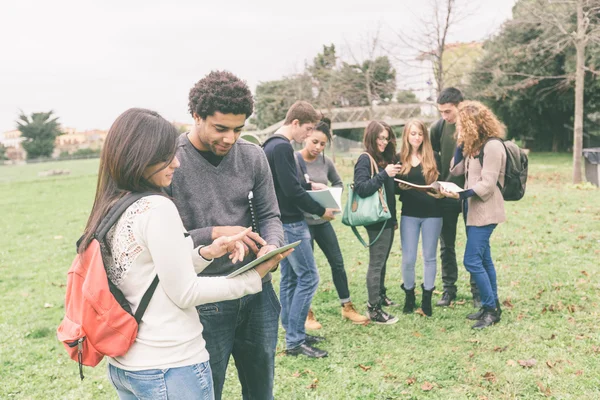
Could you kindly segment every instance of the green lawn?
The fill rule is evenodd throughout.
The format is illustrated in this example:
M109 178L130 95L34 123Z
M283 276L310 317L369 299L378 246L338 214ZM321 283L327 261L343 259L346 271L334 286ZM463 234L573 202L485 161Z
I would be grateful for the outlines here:
M530 178L526 197L519 202L506 204L508 221L497 228L492 238L492 251L498 273L500 298L505 301L502 323L481 332L473 332L464 316L472 310L468 294L468 281L464 268L460 268L459 297L453 308L435 310L432 318L397 313L401 320L393 326L355 326L341 320L340 309L328 265L320 250L316 252L322 282L312 305L328 339L322 347L331 353L323 360L277 356L275 394L278 399L469 399L550 398L591 399L600 398L600 342L598 333L600 292L600 190L569 185L571 173L569 155L532 154L530 158ZM93 199L98 160L0 167L0 207L2 211L0 235L0 399L92 399L117 398L105 375L105 362L95 369L86 368L86 379L80 383L76 366L56 340L55 329L62 317L66 274L75 252L74 244L83 229ZM363 312L366 299L365 277L368 255L347 227L336 221L354 302ZM399 241L397 236L388 266L387 284L390 297L402 304ZM224 398L241 398L234 365L230 364ZM37 172L49 169L71 169L70 176L38 178ZM349 162L339 162L342 175L348 183L352 172ZM457 247L460 263L465 242L461 227ZM279 351L284 349L283 333L280 329ZM420 284L422 265L418 259L417 277ZM438 289L442 286L438 271Z

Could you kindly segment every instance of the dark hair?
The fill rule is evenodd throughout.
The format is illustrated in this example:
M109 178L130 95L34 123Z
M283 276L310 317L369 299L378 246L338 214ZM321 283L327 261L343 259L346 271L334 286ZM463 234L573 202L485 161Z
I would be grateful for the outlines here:
M160 193L162 189L142 176L146 168L164 162L164 167L168 166L175 156L178 131L172 124L153 111L139 108L131 108L120 115L111 126L101 153L96 193L94 203L84 231L83 239L78 248L78 252L83 252L89 244L99 224L114 203L129 192L140 192L153 191Z
M389 141L394 144L394 149L397 149L397 143L395 134L391 126L384 121L379 121L380 124L385 128L388 133L389 137ZM400 161L400 157L399 154L394 153L392 158L392 162L395 163Z
M332 137L330 129L330 122L329 118L323 117L315 126L314 130L322 132L327 138L330 143L332 139Z
M321 114L317 111L314 108L311 104L305 101L296 101L288 110L285 118L284 125L288 125L297 119L300 125L308 123L317 123L321 118Z
M442 90L437 100L437 104L445 104L450 103L455 105L455 106L464 101L463 93L458 89L453 87L449 87Z
M213 71L195 84L189 94L189 110L193 118L195 113L203 119L218 112L225 114L245 114L247 119L253 112L253 100L252 95L246 83L228 71Z
M380 133L386 130L382 124L376 121L371 121L365 129L363 140L363 143L366 150L375 160L378 166L383 168L388 164L393 162L395 155L395 141L390 140L393 132L383 153L380 153L377 149L377 139Z

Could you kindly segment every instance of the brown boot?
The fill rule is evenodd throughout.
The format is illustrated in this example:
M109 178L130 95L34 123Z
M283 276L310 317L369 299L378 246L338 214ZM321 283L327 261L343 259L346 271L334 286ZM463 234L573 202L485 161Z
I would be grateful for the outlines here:
M308 330L317 330L322 328L322 325L317 321L311 307L308 314L305 323L305 329Z
M343 318L350 320L353 324L366 324L370 321L369 318L364 315L359 314L351 302L347 302L342 305L342 309L341 313Z

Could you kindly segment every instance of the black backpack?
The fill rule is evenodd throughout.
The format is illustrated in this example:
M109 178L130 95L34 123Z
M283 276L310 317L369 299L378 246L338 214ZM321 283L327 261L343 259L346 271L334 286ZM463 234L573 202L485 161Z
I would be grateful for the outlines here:
M506 154L505 178L503 188L497 181L497 185L501 192L505 201L519 201L525 194L528 171L528 158L525 152L521 149L513 142L509 140L505 141L499 138L489 138L484 144L478 158L483 168L484 146L491 140L498 140L503 144Z

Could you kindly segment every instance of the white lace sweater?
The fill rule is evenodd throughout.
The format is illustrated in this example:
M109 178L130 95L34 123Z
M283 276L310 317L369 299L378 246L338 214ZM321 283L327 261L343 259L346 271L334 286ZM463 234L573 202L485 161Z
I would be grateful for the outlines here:
M112 263L106 267L109 277L123 293L135 312L143 295L157 274L160 281L146 311L139 328L137 339L127 353L123 357L109 358L109 363L126 370L162 369L185 366L207 361L209 357L202 335L202 327L195 306L211 302L234 299L262 291L262 285L260 275L254 269L233 279L221 277L199 277L195 275L211 264L198 254L198 248L194 249L191 238L184 238L185 230L175 206L168 198L157 195L142 198L130 206L107 235L107 240L112 252Z

